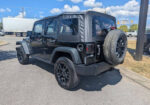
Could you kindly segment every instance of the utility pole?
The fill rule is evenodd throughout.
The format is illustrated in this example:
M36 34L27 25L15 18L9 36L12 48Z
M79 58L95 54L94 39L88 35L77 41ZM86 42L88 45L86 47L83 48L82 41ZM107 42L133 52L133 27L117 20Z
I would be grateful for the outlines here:
M141 0L140 11L139 17L138 32L137 40L136 49L136 54L135 58L137 61L141 61L142 59L144 45L145 37L145 31L147 19L148 10L149 0Z
M23 7L22 9L22 17L24 18L25 13L24 15L25 12Z

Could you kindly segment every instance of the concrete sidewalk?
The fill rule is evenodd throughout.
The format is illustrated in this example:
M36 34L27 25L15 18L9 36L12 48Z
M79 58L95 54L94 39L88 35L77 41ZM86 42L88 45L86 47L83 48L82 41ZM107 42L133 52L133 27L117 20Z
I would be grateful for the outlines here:
M7 45L8 43L9 42L3 41L0 40L0 46Z
M150 79L147 78L137 73L132 71L133 70L129 70L121 66L117 66L116 68L120 70L121 74L132 80L137 83L146 88L150 90Z

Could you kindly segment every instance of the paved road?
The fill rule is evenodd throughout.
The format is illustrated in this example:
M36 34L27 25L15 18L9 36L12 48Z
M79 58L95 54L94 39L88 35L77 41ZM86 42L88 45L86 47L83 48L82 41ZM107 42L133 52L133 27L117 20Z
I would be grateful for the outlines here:
M138 39L135 37L128 37L128 41L136 41Z
M15 45L15 41L19 40L22 38L8 37L0 37L0 40L5 40L9 42L11 44L4 46L0 46L0 105L149 105L150 103L150 90L147 89L129 79L121 74L119 70L115 69L104 73L98 76L94 77L81 77L81 82L79 86L75 89L71 91L68 91L61 88L58 85L53 74L53 67L44 63L37 61L33 59L31 60L29 65L20 65L17 60L16 58Z

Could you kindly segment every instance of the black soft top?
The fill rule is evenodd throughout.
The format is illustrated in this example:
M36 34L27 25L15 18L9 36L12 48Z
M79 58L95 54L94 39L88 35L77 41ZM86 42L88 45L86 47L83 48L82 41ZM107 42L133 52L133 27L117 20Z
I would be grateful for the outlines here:
M65 42L95 42L95 40L100 40L92 36L92 18L90 17L95 16L106 17L107 19L107 17L113 20L115 21L113 22L116 22L116 18L110 15L103 13L92 11L84 11L82 12L65 12L55 16L52 16L46 17L36 22L52 19L59 18L67 19L68 18L78 18L79 21L77 22L79 22L78 27L78 34L73 36L74 35L58 35L56 36L58 41ZM57 29L59 26L60 25L57 25Z
M40 21L51 18L56 18L63 15L87 15L96 14L94 15L98 14L96 15L101 15L115 19L116 18L108 14L94 11L84 11L82 12L64 12L58 15L53 16L49 16L39 20L37 21Z

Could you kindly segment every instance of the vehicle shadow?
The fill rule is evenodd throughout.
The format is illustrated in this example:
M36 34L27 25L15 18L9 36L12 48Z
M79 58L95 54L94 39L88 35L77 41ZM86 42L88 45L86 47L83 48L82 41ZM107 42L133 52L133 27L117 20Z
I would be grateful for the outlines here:
M0 61L11 59L16 58L16 51L4 51L0 50Z
M136 53L135 49L127 48L129 49L127 49L130 54L133 58L134 59L135 59L135 55Z
M81 89L88 91L101 91L102 88L108 85L115 85L119 82L121 81L122 77L122 75L121 75L119 70L117 69L111 69L113 70L109 70L105 72L104 72L97 76L86 76L88 77L82 76L80 78L80 85L74 90Z
M35 58L30 58L30 64L35 65L43 69L44 70L45 70L53 74L54 74L54 67L51 65L38 60L34 59Z
M76 91L80 89L82 89L86 91L101 91L102 88L108 85L114 85L118 83L120 80L121 82L122 76L123 75L121 75L119 70L117 69L112 69L108 71L101 74L97 76L80 76L80 82L79 86L74 89L70 90L72 91ZM54 67L51 65L44 63L40 61L34 60L36 59L31 59L30 63L34 65L36 65L41 68L49 72L54 74Z
M134 59L135 59L136 51L135 49L128 48L128 51L133 58ZM144 52L143 55L146 56L150 57L150 55L146 52Z

